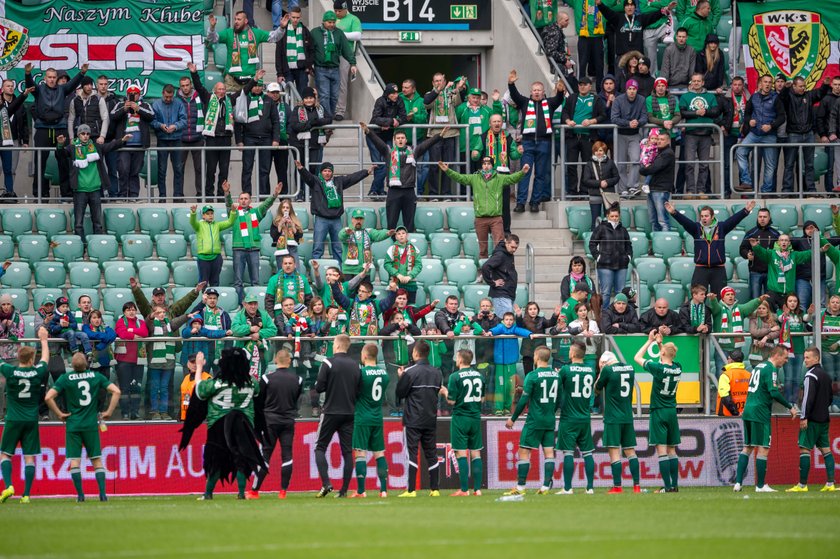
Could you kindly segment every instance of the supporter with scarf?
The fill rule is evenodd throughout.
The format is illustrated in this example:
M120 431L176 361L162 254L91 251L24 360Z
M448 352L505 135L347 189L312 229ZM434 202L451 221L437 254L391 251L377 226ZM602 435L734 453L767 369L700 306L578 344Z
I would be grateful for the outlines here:
M200 222L197 217L197 205L191 205L190 224L196 236L196 251L195 255L198 267L198 277L200 282L207 282L207 286L218 286L220 274L223 262L222 255L222 232L232 227L236 221L238 215L234 212L230 212L227 220L222 222L214 222L215 211L213 206L207 205L202 208L202 218Z
M304 269L298 253L299 243L303 240L304 227L296 214L291 199L285 199L280 202L278 211L272 222L269 232L274 246L275 269L280 270L285 255L290 255L294 258L296 268L300 270Z
M256 295L249 295L244 298L242 307L233 319L231 330L233 336L239 338L248 338L248 340L237 340L234 344L234 348L243 348L251 364L252 376L257 377L264 372L267 364L267 358L268 344L266 339L277 335L277 328L269 315L264 310L259 308L259 301Z
M290 8L289 13L282 18L279 26L286 30L282 37L277 43L275 58L275 64L278 81L285 81L294 83L300 95L307 86L308 77L312 72L315 51L310 31L301 21L302 14L299 6Z
M110 115L111 121L115 127L115 137L122 138L122 142L112 149L123 146L127 147L148 149L151 144L150 136L151 124L154 119L154 112L151 106L142 99L142 93L140 87L136 85L130 85L126 91L126 98L123 103L119 103L115 105ZM145 160L145 155L142 150L137 149L133 151L123 151L119 153L118 165L119 169L120 191L119 196L125 198L139 198L140 188L139 176ZM83 157L80 153L74 160L80 161ZM83 168L79 164L73 163L74 167ZM81 140L81 134L77 128L77 135ZM100 189L102 184L110 184L100 180Z
M224 86L228 91L237 92L253 77L260 63L258 52L260 43L277 43L286 32L282 27L269 32L250 26L249 22L254 21L253 14L247 14L243 11L239 11L234 15L232 27L217 32L215 28L217 23L216 17L211 13L208 17L209 29L206 40L209 45L216 43L223 44L227 47L227 59L224 63L225 73Z
M340 59L342 58L350 64L350 73L355 75L357 71L354 50L344 31L336 27L337 16L333 10L327 10L322 17L322 25L311 31L311 36L314 47L314 65L315 81L320 95L330 115L335 115L338 99L340 84Z
M150 388L149 408L147 412L147 417L152 420L171 420L169 413L169 388L172 383L175 365L175 354L181 346L181 342L170 342L159 340L147 342L148 372L147 376ZM170 320L165 306L154 306L151 315L146 318L146 327L149 337L168 337L177 336L180 327L184 325L188 319L189 315L182 315Z
M241 95L247 95L248 102L247 123L235 123L234 128L235 139L237 146L246 148L242 153L242 162L241 185L243 191L251 193L254 161L258 158L258 186L260 196L267 196L269 192L269 178L271 169L273 150L263 149L256 150L247 148L252 147L278 147L280 143L280 126L278 110L274 98L264 93L264 85L263 78L265 70L259 69L254 77L244 85Z
M219 338L224 336L215 335L220 331L229 336L232 323L230 315L223 309L218 306L219 292L213 287L207 287L202 295L202 300L190 313L193 317L197 313L203 320L202 329L213 332L212 336L207 337ZM208 371L216 370L223 346L227 346L230 342L208 342L208 347L205 353ZM182 362L194 353L184 349L182 353Z
M319 163L323 158L323 148L327 140L325 132L321 127L332 124L332 115L325 110L324 106L317 102L316 91L308 86L301 94L302 102L291 110L289 126L292 133L289 143L298 150L302 158L308 156L308 170L313 174L317 172ZM306 190L303 182L295 201L301 201L305 199Z
M423 102L429 114L428 124L435 124L440 126L457 125L456 109L462 102L462 98L468 86L467 78L460 76L447 83L446 76L439 72L434 74L432 81L433 88L424 95ZM460 133L457 129L450 129L444 134L441 129L428 129L428 136L441 135L442 141L432 146L429 152L429 159L433 161L454 161L456 156L457 144ZM448 179L434 168L430 171L429 180L429 196L449 197L451 193Z
M745 343L745 319L754 312L760 303L770 297L766 294L742 304L737 303L734 289L726 285L721 291L719 300L714 292L709 292L706 296L713 319L712 333L730 333L739 335L728 337L716 337L718 343L725 354L729 354L734 348L743 350ZM725 363L725 359L714 350L715 368L715 374L719 375Z
M0 296L0 339L13 341L15 342L20 338L24 337L24 332L25 326L23 316L15 307L9 294L4 294ZM18 349L17 344L13 343L2 343L0 346L0 359L6 362L16 362ZM5 397L5 392L0 396ZM4 406L0 406L1 411Z
M366 336L376 336L379 331L379 318L394 305L396 288L393 282L389 285L386 296L381 300L373 299L373 286L367 278L360 283L354 298L350 298L343 293L338 282L331 283L332 294L335 302L348 313L348 332L351 337ZM348 354L357 360L361 354L361 349L364 342L360 341L351 345Z
M146 344L135 341L149 335L146 322L137 316L137 306L132 300L123 304L123 315L116 320L114 329L120 341L115 344L114 353L117 361L116 370L121 393L120 400L120 412L123 420L140 420L140 405L142 390L143 370L147 360Z
M356 207L351 214L351 227L346 227L339 232L339 239L345 246L342 261L342 273L351 276L358 274L366 263L374 263L371 248L373 243L384 240L395 234L395 229L383 230L378 230L364 227L365 215L362 209Z
M282 260L281 267L276 274L269 279L267 286L264 307L268 315L277 322L278 316L277 311L281 309L281 302L286 298L290 298L297 304L308 304L312 297L312 290L304 272L296 268L295 258L291 255L285 255Z
M384 261L384 267L389 276L390 281L395 281L399 287L406 291L410 304L415 302L418 288L416 278L422 270L422 256L414 245L409 241L407 229L402 225L395 229L394 244L387 250Z
M770 300L776 310L784 304L785 294L795 290L797 266L806 264L810 262L812 254L810 250L797 251L791 249L790 235L782 234L778 237L775 247L771 249L766 248L759 244L759 239L753 238L749 240L755 258L767 264L767 292L770 296ZM821 251L826 252L831 246L827 240L821 238Z
M233 116L235 97L227 95L224 83L218 82L214 85L212 93L207 90L202 83L195 64L188 65L194 87L201 102L203 119L200 123L202 127L202 134L206 146L214 148L229 148L234 130L234 120ZM230 149L213 149L205 152L206 173L204 191L205 197L213 197L215 184L215 196L222 197L222 185L227 181L230 163Z
M518 124L518 113L509 102L503 100L501 104L504 115L492 114L489 119L490 127L482 136L480 142L471 153L473 162L479 163L486 157L490 157L493 163L493 167L499 175L509 175L513 166L512 163L521 159L524 149L507 130L519 133L515 129ZM503 185L501 200L502 204L502 216L503 235L511 232L510 188L513 183ZM516 122L508 130L509 118L512 114ZM509 99L509 92L504 93ZM479 237L479 243L481 248L481 237ZM472 191L475 197L475 186ZM494 238L494 244L499 242Z

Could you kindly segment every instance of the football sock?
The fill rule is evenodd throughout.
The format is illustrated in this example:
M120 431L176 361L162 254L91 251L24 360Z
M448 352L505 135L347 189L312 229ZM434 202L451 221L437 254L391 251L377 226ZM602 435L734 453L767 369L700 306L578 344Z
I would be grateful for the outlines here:
M377 475L379 479L381 491L387 491L388 473L388 466L386 456L382 456L376 459Z
M322 482L322 486L326 486L330 485L328 467L325 451L324 450L316 449L314 455L315 453L315 460L317 469Z
M237 485L238 489L238 495L244 498L247 481L246 474L240 471L237 471L236 476Z
M622 465L620 460L611 463L611 470L613 482L614 487L621 487L622 483L621 478L622 469Z
M5 459L0 462L0 471L2 471L2 477L6 487L13 485L12 465L12 461L9 459Z
M587 489L593 489L594 481L595 462L591 451L589 452L583 453L585 474L586 478L587 485Z
M496 378L496 404L495 408L497 411L505 409L505 401L507 398L508 387L506 385L506 367L502 365L497 365L496 368L497 373Z
M281 489L286 490L289 486L293 471L293 462L291 459L288 461L283 463L281 467Z
M736 483L741 484L743 483L743 479L749 464L750 454L741 452L738 457L738 461L736 475Z
M670 456L670 465L671 485L674 489L678 487L679 475L679 460L677 456Z
M29 496L33 482L35 477L35 473L36 469L34 464L26 464L24 468L25 482L25 486L23 496Z
M800 485L806 486L808 478L810 469L810 462L811 462L809 453L802 453L799 457L799 471L800 475L799 480Z
M469 478L468 459L465 455L464 457L458 457L457 460L459 470L459 474L460 490L464 492L468 491L469 487Z
M756 459L756 487L763 487L765 484L765 479L767 467L767 456L758 456Z
M439 490L439 463L436 462L433 466L429 468L430 484L430 490L434 491Z
M630 472L632 477L634 486L639 485L640 483L640 467L638 458L635 454L627 458L629 465Z
M417 472L418 468L417 465L409 460L408 472L407 487L407 492L414 492L416 485Z
M366 459L363 457L361 458L357 458L355 462L355 468L357 480L357 493L365 493L366 490L365 487L367 467Z
M670 468L669 457L666 455L660 455L658 459L660 474L665 488L668 489L671 487L670 472Z
M572 485L572 480L574 473L574 458L572 453L566 453L564 456L563 470L564 488L567 491L571 489Z
M217 472L210 475L208 475L205 488L205 495L212 495L216 485L220 478L219 472Z
M546 458L544 462L544 477L543 486L548 487L552 487L553 481L553 477L555 469L555 458Z
M70 468L71 477L72 481L76 490L78 496L83 497L82 480L81 475L80 468Z
M530 467L530 460L519 460L517 463L517 486L525 486Z
M825 463L826 473L827 479L827 483L834 483L835 465L835 460L832 452L830 451L822 455Z
M106 495L106 472L104 468L99 468L95 470L95 477L97 484L100 498L104 498Z
M481 457L472 459L471 464L471 472L473 479L473 486L476 491L480 490L482 486L483 478L483 462Z
M342 493L346 493L349 488L350 482L352 478L354 468L354 464L353 457L352 453L348 453L343 456L343 478L341 490Z

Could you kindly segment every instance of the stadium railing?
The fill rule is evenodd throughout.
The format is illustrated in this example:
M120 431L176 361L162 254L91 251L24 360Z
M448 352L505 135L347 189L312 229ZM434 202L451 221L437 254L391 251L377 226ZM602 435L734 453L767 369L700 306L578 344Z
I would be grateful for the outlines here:
M750 151L749 157L752 170L751 175L753 179L753 191L736 191L739 195L769 197L775 196L786 198L797 197L801 200L810 193L805 191L804 184L804 148L809 148L820 149L832 148L833 144L828 144L816 142L804 143L777 143L748 144L738 143L730 147L729 154L731 172L735 173L736 178L739 177L739 168L737 160L737 152L741 150ZM770 148L778 150L777 157L776 172L774 176L774 186L779 170L789 165L786 159L782 165L784 150L797 149L796 163L797 169L794 173L794 190L790 192L780 192L775 189L769 192L759 190L763 181L762 157L757 156L757 151L765 148ZM814 179L816 184L817 178L816 162L814 162Z

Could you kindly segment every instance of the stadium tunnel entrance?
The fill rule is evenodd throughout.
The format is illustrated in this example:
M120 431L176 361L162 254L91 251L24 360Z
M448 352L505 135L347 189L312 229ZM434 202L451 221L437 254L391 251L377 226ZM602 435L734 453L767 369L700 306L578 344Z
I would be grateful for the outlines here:
M403 50L399 52L377 53L371 52L371 57L378 71L386 83L394 82L400 88L403 80L410 78L417 82L417 89L419 93L424 94L432 88L432 76L438 72L443 72L449 81L459 76L466 76L471 87L482 87L482 57L480 53L465 53L442 54L438 51L428 52L422 52L423 49L411 49L412 53L408 53Z

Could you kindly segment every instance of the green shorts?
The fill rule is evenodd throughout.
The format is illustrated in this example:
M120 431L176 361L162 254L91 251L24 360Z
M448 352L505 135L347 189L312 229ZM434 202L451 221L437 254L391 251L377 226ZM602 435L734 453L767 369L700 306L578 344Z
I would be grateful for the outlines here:
M633 423L625 423L623 424L605 424L603 432L603 446L609 448L635 448L636 444L636 437Z
M820 448L829 448L829 423L818 423L809 421L807 429L799 432L798 447L810 450L815 447Z
M92 460L101 456L101 449L99 433L98 429L88 429L90 430L69 432L66 433L66 449L65 451L67 459L81 459L82 448L86 449L88 459Z
M41 451L39 435L39 426L37 421L6 421L0 442L0 452L10 455L14 455L19 442L24 456L30 456L39 455Z
M452 449L457 451L476 450L480 450L483 448L481 432L481 421L480 417L452 417L450 427L451 445Z
M561 420L557 438L557 448L566 452L574 452L575 448L579 448L581 452L587 452L595 450L592 435L590 422L564 422Z
M553 429L537 429L531 426L526 423L521 433L519 446L522 448L536 450L541 447L546 448L554 448L554 442L555 433Z
M680 444L681 440L679 425L675 408L660 408L651 410L649 424L649 444L652 446L657 445L676 446Z
M768 448L771 446L771 432L772 428L770 422L757 422L744 420L744 445L749 447L756 446Z
M384 429L382 424L375 426L367 426L355 424L353 429L352 446L354 450L363 450L373 452L379 452L384 451L385 447L384 442Z

